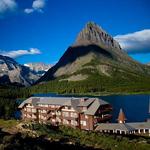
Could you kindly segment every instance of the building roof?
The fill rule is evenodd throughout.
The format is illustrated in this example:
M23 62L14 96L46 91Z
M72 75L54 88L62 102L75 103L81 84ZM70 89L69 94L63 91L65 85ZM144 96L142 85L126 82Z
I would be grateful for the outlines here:
M98 99L95 99L93 103L91 105L87 110L87 111L84 113L89 115L93 115L97 112L98 108L102 105L104 105L108 104L108 103L102 100L97 98Z
M33 104L35 106L38 101L40 101L40 99L35 97L31 97L27 99L20 104L18 108L22 108L24 105L28 103L29 104Z
M90 105L95 99L96 98L81 98L81 100L78 105L80 107L86 107Z
M123 124L117 123L102 123L97 126L95 130L98 131L104 130L102 131L106 130L110 130L108 131L112 130L116 130L127 131L134 131L138 129L150 129L150 122L137 122L133 123L121 123Z
M108 104L108 103L100 99L96 98L85 98L85 101L84 98L80 98L64 97L30 97L19 105L19 108L23 108L25 104L33 104L34 106L38 104L52 105L67 106L72 106L76 111L80 111L80 106L87 107L87 112L86 110L85 114L94 115L100 106L101 105L103 105Z
M134 122L132 123L126 123L129 125L135 128L136 129L150 129L150 122Z
M136 130L133 128L133 127L127 124L113 123L101 123L103 124L99 124L95 130L97 131L104 130L119 130L128 132Z

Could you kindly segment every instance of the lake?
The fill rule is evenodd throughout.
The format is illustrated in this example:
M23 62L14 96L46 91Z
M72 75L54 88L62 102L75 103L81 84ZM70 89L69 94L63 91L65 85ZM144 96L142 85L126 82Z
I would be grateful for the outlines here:
M149 116L149 103L150 95L115 95L113 96L102 96L98 97L108 102L113 106L113 110L112 114L113 114L112 122L116 122L120 108L122 108L126 116L127 120L126 122L142 122L147 120ZM66 95L60 95L52 93L48 93L50 94L36 94L33 96L45 97L49 96L54 97L80 97L82 96Z

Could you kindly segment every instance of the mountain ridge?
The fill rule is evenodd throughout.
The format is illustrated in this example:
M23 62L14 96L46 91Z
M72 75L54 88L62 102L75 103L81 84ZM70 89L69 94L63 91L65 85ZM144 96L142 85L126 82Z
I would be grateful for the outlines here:
M33 70L26 66L20 64L13 59L9 57L0 55L0 84L3 85L8 85L25 86L29 86L39 79L45 72L36 72L33 68Z

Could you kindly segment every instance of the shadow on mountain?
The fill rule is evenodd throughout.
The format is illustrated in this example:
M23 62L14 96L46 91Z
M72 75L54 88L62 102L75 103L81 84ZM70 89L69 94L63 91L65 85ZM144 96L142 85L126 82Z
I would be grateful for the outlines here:
M49 70L44 76L37 81L38 82L42 81L46 81L55 79L56 78L52 75L57 71L57 69L62 67L68 64L73 62L78 58L86 55L91 52L92 52L98 55L101 55L108 58L113 59L113 57L111 53L104 49L99 46L98 46L94 44L89 44L91 45L83 46L79 46L69 47L62 57L60 59L57 64L50 69Z
M94 148L90 147L84 147L80 145L77 143L71 144L67 143L66 139L63 139L59 141L55 141L44 139L46 138L42 136L37 138L33 138L25 135L23 135L20 133L15 134L11 134L1 131L1 128L0 131L0 149L11 150L44 150L54 150L52 149L59 150L94 150Z

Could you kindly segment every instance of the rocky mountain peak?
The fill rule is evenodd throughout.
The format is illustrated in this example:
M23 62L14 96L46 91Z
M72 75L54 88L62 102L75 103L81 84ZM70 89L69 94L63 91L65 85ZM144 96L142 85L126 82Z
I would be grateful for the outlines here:
M113 39L113 37L106 32L99 26L95 23L91 22L88 22L78 35L75 43L68 48L57 63L46 72L36 83L44 83L47 81L54 80L56 79L60 81L80 81L85 80L95 82L95 86L97 83L97 79L107 79L103 81L108 81L108 77L112 79L118 77L120 77L122 81L127 79L127 82L128 80L131 76L131 79L141 74L145 74L146 70L147 72L149 71L144 68L146 67L142 65L130 58L121 48L118 42ZM85 86L86 88L86 83Z
M75 45L82 45L95 44L106 48L110 48L121 49L121 48L118 42L114 40L112 36L111 36L107 33L99 26L96 23L92 22L88 22L82 30L78 35L76 40Z

